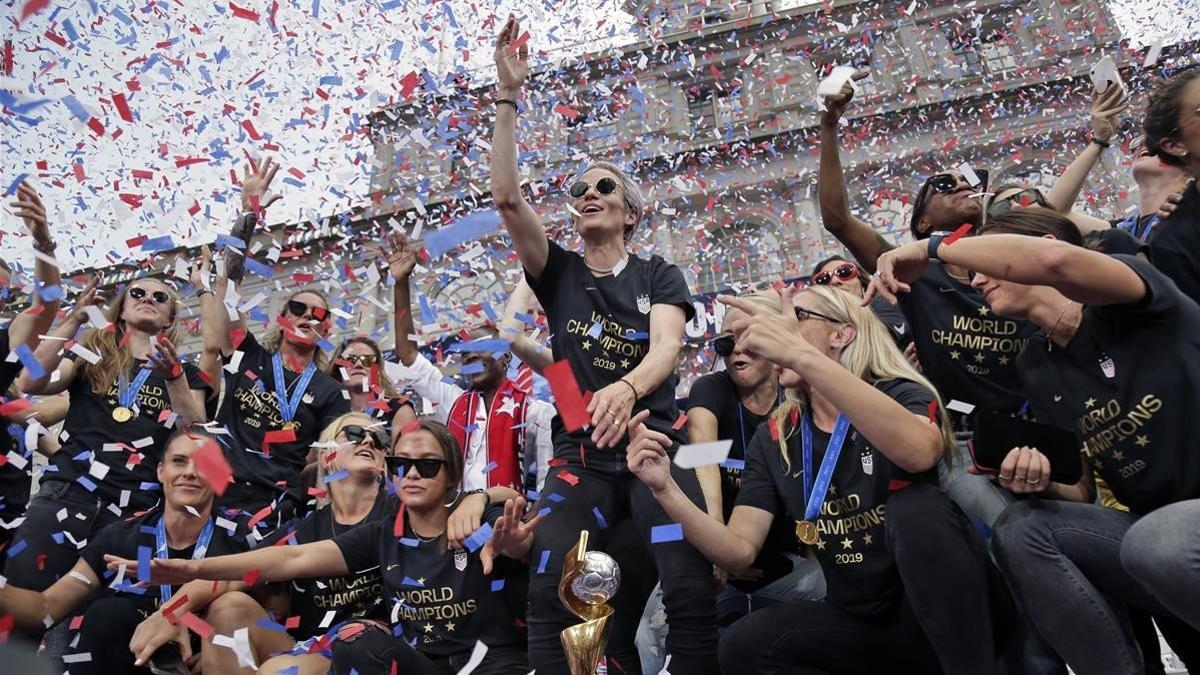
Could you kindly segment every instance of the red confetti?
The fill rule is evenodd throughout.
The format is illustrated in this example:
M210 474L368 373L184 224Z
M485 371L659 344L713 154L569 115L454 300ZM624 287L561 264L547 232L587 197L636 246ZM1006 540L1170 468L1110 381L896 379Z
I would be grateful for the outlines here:
M403 537L404 528L405 510L405 506L402 502L396 513L393 525L393 535L397 538Z
M680 414L676 421L673 423L672 428L677 431L684 427L687 422L687 415L684 413L680 413Z
M580 478L572 473L568 471L563 471L559 473L558 472L557 477L572 486L576 486L580 482Z
M262 140L261 137L253 125L251 121L247 119L242 121L242 126L246 131L252 140Z
M212 626L199 617L189 611L182 618L182 622L191 630L205 639L210 639L214 633Z
M951 245L964 236L974 227L971 223L963 223L949 236L943 239L942 245L948 246Z
M234 17L244 19L255 22L259 21L260 16L258 13L248 9L239 7L231 2L230 1L229 6L232 11Z
M582 428L590 424L590 417L586 410L586 405L569 362L560 360L545 368L544 376L549 383L560 416L566 431L574 431Z
M928 415L930 422L936 424L937 422L937 401L935 400L929 403L928 408Z
M242 579L243 583L248 586L254 586L260 576L260 569L252 569L245 573Z
M122 93L114 93L113 100L115 106L121 118L127 122L134 122L133 116L126 99Z
M218 496L223 495L228 485L233 482L233 472L221 449L215 440L210 438L192 455L198 473L207 481Z

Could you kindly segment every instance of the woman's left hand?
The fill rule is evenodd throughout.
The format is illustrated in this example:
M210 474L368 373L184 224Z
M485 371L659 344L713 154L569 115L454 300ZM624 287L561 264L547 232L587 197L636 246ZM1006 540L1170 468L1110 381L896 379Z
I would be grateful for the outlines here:
M449 516L446 532L449 547L456 550L463 549L463 542L478 530L481 524L483 515L489 502L486 493L472 493L459 503Z
M1096 93L1091 110L1091 123L1092 137L1096 140L1107 143L1117 132L1119 115L1128 109L1128 96L1123 86L1111 86L1102 93Z
M911 291L910 283L921 277L929 262L928 245L927 240L919 240L890 250L880 256L877 261L877 270L863 298L863 306L867 306L876 296L880 295L893 304L897 304L896 293Z
M171 341L164 337L158 337L156 345L148 356L149 365L154 373L169 381L177 378L182 375L182 366L180 358L175 347Z
M594 394L587 408L587 412L591 415L591 424L594 429L590 440L602 449L616 445L624 434L632 413L633 406L636 401L632 387L624 381L617 381L601 389Z
M810 347L800 331L800 324L796 316L793 304L794 289L789 286L781 290L781 308L778 314L744 298L732 296L719 296L717 301L739 310L746 315L729 322L727 327L735 334L738 345L776 364L789 367L798 350Z

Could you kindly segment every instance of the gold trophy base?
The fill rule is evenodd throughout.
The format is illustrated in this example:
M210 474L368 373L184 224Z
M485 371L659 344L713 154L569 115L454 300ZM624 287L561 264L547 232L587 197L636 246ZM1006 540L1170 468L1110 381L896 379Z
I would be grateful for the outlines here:
M571 588L572 581L581 573L587 553L588 533L585 529L580 534L580 540L567 554L558 589L560 598L569 610L585 621L560 632L560 639L569 668L572 675L595 675L598 662L605 649L610 633L610 618L614 611L607 603L589 604L577 598Z

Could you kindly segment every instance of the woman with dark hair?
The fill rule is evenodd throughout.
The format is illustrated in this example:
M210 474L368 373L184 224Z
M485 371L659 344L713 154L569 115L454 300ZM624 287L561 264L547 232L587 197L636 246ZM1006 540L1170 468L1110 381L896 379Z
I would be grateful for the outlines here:
M870 276L856 263L837 256L832 256L815 264L809 282L814 285L823 285L842 290L858 297L862 297L868 287ZM889 331L898 347L904 350L910 361L915 361L915 349L913 345L912 333L908 328L907 320L898 306L880 298L871 301L870 308Z
M387 517L332 538L295 546L262 548L245 554L196 560L152 560L150 583L177 583L194 579L239 580L252 570L258 570L260 581L283 581L322 576L341 576L379 569L393 629L373 622L353 622L342 626L332 647L333 673L456 673L469 660L477 640L487 646L486 656L473 672L482 675L522 675L528 671L524 637L518 623L523 569L515 560L526 556L537 517L525 524L519 517L525 502L513 492L499 487L489 508L489 522L494 521L492 540L469 551L449 549L445 533L449 515L458 497L463 466L461 454L450 431L440 422L421 420L418 429L401 435L387 463L401 506Z
M1200 67L1193 67L1160 84L1148 101L1143 122L1146 148L1165 164L1186 169L1194 177L1171 216L1160 223L1150 240L1150 258L1156 267L1173 280L1188 297L1200 303L1200 193L1194 178L1200 175Z
M310 445L335 418L351 410L342 386L325 372L330 324L329 302L322 293L309 287L292 292L284 302L272 328L261 341L248 331L239 311L236 283L241 274L228 275L229 268L240 269L241 253L228 251L226 269L219 270L214 283L210 283L211 258L206 247L199 264L192 270L192 280L201 299L203 348L200 366L212 382L224 381L225 390L215 420L229 431L224 448L235 479L218 500L218 505L257 514L264 509L274 509L270 522L284 522L297 512L307 496L298 494ZM242 209L249 216L274 199L264 197L275 171L269 158L256 167L248 167L243 180ZM253 226L242 233L248 248Z
M74 307L33 354L45 372L23 371L18 384L26 394L70 393L70 405L65 419L62 448L55 454L13 542L19 549L9 548L6 574L12 583L27 589L43 590L72 568L79 555L78 545L116 519L152 508L163 497L155 472L171 429L206 420L205 402L209 389L195 366L181 362L174 345L179 296L163 280L145 278L130 282L108 306L107 312L90 318L87 310L100 303L94 279L83 291ZM91 325L71 350L63 348L86 323Z
M365 413L382 421L393 435L417 419L415 407L409 397L402 395L384 369L382 352L374 340L365 336L354 336L345 340L334 353L330 361L328 372L334 380L342 383L349 396L351 411Z
M626 425L635 410L650 410L648 425L681 443L684 438L676 428L675 371L686 320L694 311L684 277L678 268L657 256L646 259L630 254L629 241L646 208L638 184L618 167L602 161L589 164L569 190L568 208L575 231L583 242L583 253L570 252L548 238L541 219L522 195L517 161L516 122L521 91L528 71L528 48L512 15L501 30L494 55L499 77L490 179L493 201L507 228L530 285L545 310L555 358L570 364L548 376L562 393L570 380L593 395L579 415L589 419L568 427L561 412L553 421L554 460L538 506L550 510L535 533L535 549L546 552L529 583L530 665L548 675L568 672L558 632L579 621L558 598L557 585L565 555L586 529L598 551L613 545L613 533L632 521L641 534L643 547L651 547L662 583L669 623L668 642L673 670L701 675L716 672L716 630L712 565L686 541L651 544L651 528L672 522L641 482L633 480L623 460ZM622 566L623 584L613 602L615 613L607 656L628 669L639 663L633 638L654 574L641 562L613 555ZM677 469L677 479L697 506L702 504L701 490L694 471Z
M721 301L747 314L732 325L739 345L775 363L787 397L751 440L737 502L726 526L692 504L670 475L669 438L640 424L646 413L634 417L626 461L693 544L726 570L743 570L753 563L775 519L786 518L802 544L811 547L825 572L826 600L786 602L752 613L734 624L721 640L720 665L725 675L791 672L866 673L881 672L983 674L995 672L991 610L984 547L970 523L937 486L936 465L954 446L948 419L931 384L906 361L878 320L853 295L816 285L798 293L784 290L782 311L770 312L741 298L721 297Z
M1049 460L1035 448L1013 448L999 469L998 483L1016 493L1039 494L1043 499L1022 501L1009 507L995 525L993 541L999 564L1034 625L1071 667L1081 675L1143 672L1143 657L1120 612L1110 605L1109 598L1161 615L1176 616L1200 628L1200 529L1200 463L1194 461L1192 419L1200 405L1200 308L1153 266L1132 256L1110 256L1080 247L1077 229L1063 216L1042 209L1013 211L991 219L980 235L946 245L938 238L905 246L880 256L879 275L868 294L901 292L932 260L943 260L975 271L973 283L998 315L1026 318L1042 328L1018 357L1018 370L1033 413L1042 422L1077 431L1083 438L1084 477L1074 486L1050 482ZM1092 470L1102 476L1129 513L1095 505Z

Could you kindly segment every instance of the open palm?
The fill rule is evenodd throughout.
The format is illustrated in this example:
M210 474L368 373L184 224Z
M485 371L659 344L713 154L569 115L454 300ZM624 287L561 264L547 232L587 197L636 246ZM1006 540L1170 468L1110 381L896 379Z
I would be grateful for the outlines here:
M519 43L520 37L520 24L514 16L510 15L500 32L497 39L495 54L495 60L500 86L504 89L516 89L521 87L528 75L528 43Z

